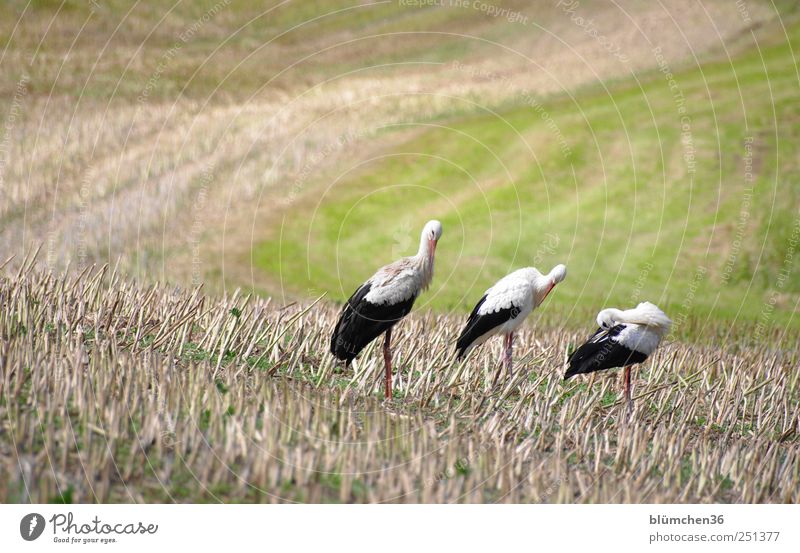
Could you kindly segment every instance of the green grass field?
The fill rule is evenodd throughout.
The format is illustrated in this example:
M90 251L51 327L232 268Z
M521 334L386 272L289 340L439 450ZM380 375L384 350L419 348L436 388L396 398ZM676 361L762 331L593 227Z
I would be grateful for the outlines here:
M158 101L174 101L176 97L212 101L244 100L260 94L283 91L373 65L397 63L433 51L438 58L469 54L471 41L464 38L418 35L413 41L403 34L410 31L431 32L445 28L477 36L491 28L496 36L500 29L507 37L521 34L522 29L498 24L473 10L410 9L396 2L361 2L350 0L280 1L256 4L243 0L198 0L191 2L156 1L145 4L121 0L84 1L80 0L14 0L0 4L0 42L6 50L0 61L5 61L6 77L0 84L0 91L12 95L14 81L27 72L36 94L66 95L86 101L115 99L135 100L152 79L148 99ZM515 0L504 2L509 6L523 7L526 3Z
M501 2L502 6L528 15L528 22L515 24L471 9L405 6L399 3L285 2L259 7L238 0L156 4L156 9L120 0L101 2L12 2L1 5L0 110L12 124L4 137L2 177L8 191L0 216L0 246L21 258L47 236L47 268L109 263L140 279L205 285L214 292L241 287L288 301L327 293L330 300L341 301L377 267L414 250L421 225L434 216L445 223L434 285L416 307L463 314L488 286L514 268L533 264L545 269L566 262L570 275L539 316L581 329L600 307L653 300L680 322L675 331L684 337L702 334L712 320L731 322L745 335L755 325L796 330L800 285L787 275L799 268L791 243L798 231L797 90L798 11L794 2L749 3L750 25L726 2L706 2L718 38L699 40L713 29L691 13L632 3L627 12L637 25L664 20L636 35L614 32L625 23L608 3L587 1L580 4L627 53L628 65L596 55L597 45L553 3ZM675 49L679 30L688 34L683 49ZM121 206L132 206L131 215L120 216Z
M0 383L0 502L96 502L757 503L800 502L800 385L798 332L800 80L800 11L795 1L717 0L660 2L581 0L579 12L628 57L619 61L554 1L487 0L528 17L516 23L470 8L356 0L229 1L13 0L0 4ZM434 284L393 332L394 398L383 401L381 340L374 341L346 368L327 352L342 301L379 266L414 252L422 225L432 217L444 222ZM633 374L634 412L626 416L618 370L563 380L567 355L588 336L599 308L654 301L675 320L673 332ZM546 270L566 262L569 276L516 334L513 375L497 373L502 341L492 339L459 362L452 354L465 317L485 288L512 269L532 264Z
M800 26L793 24L785 37L747 36L730 60L721 52L709 54L703 63L655 69L605 85L585 86L575 93L536 97L523 95L498 106L465 106L465 113L376 129L377 140L388 143L384 150L320 178L310 194L280 218L269 221L271 238L257 246L255 261L292 292L328 291L331 298L342 299L376 268L399 255L413 255L419 230L428 218L440 218L446 230L437 253L437 276L433 289L419 303L438 310L466 311L486 287L514 268L534 264L546 270L560 261L568 264L569 277L552 296L548 307L574 322L605 305L626 306L647 298L674 315L689 312L702 330L704 318L744 322L758 321L772 294L784 309L770 315L776 325L797 327L800 322L794 315L800 296L800 284L796 278L777 286L779 271L800 269L800 256L792 256L791 241L800 193L797 151L800 105L797 101L798 71L794 56L800 46ZM457 76L459 69L452 64L446 70ZM391 142L392 135L402 132L404 138ZM671 88L666 71L675 74Z

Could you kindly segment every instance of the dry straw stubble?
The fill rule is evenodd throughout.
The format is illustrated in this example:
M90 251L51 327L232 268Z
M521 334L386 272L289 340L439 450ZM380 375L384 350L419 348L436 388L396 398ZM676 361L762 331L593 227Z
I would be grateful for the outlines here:
M500 345L492 342L462 363L452 361L452 344L463 321L459 317L414 313L396 327L395 360L401 374L392 403L382 402L380 340L369 346L347 372L326 351L338 308L325 302L281 307L271 301L235 293L219 298L157 285L143 286L127 282L106 267L61 278L25 268L0 280L0 501L13 502L62 500L80 502L224 501L387 502L793 502L800 500L800 469L798 465L798 353L765 345L716 348L677 342L668 344L635 373L636 412L630 424L623 421L615 373L562 382L563 357L583 335L529 323L517 342L517 371L492 387Z

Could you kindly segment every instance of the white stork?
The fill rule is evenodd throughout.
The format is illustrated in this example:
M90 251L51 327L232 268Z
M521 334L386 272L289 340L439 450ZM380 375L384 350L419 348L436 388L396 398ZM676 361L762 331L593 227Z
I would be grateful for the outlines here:
M472 311L466 324L457 342L456 349L459 359L463 358L475 347L497 334L504 335L505 350L504 355L506 369L510 374L512 366L512 353L514 333L533 310L541 304L554 287L566 277L566 267L560 263L546 275L542 275L537 269L530 267L517 270L498 281L495 285L488 289Z
M623 311L615 308L603 309L597 316L598 330L582 345L571 354L568 359L569 367L564 376L565 381L576 374L583 374L618 367L624 367L624 388L629 414L632 410L630 374L632 365L642 363L654 352L664 335L668 333L672 322L664 312L652 303L642 302L635 308Z
M430 286L434 270L434 256L437 243L443 233L440 221L432 220L425 225L421 234L418 253L414 256L403 258L381 268L354 292L343 308L331 338L330 352L348 365L366 345L385 332L383 351L385 367L385 398L392 398L392 363L390 345L392 327L410 311L418 295Z

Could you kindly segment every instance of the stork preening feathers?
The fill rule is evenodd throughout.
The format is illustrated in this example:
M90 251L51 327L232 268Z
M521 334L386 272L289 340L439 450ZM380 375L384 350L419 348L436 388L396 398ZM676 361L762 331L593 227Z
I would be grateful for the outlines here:
M512 365L512 353L514 333L533 310L541 304L554 287L566 277L566 266L558 265L546 275L541 274L536 268L530 267L517 270L504 277L488 289L472 311L466 324L457 342L456 349L459 360L464 357L475 347L497 334L503 334L505 342L504 357L506 369L510 374Z
M392 398L392 362L390 344L392 327L410 311L418 295L430 286L434 270L434 256L437 243L443 233L440 221L432 220L425 225L421 234L418 253L414 256L403 258L381 268L354 292L343 308L332 336L330 350L333 355L348 364L360 353L362 349L381 334L385 333L383 352L385 367L385 398Z
M652 303L642 302L635 308L624 311L612 308L601 310L597 316L598 330L582 345L575 350L568 358L569 367L564 376L565 381L575 375L620 367L624 367L625 396L629 413L632 409L630 374L631 366L645 361L655 350L664 336L669 332L672 322L664 312Z

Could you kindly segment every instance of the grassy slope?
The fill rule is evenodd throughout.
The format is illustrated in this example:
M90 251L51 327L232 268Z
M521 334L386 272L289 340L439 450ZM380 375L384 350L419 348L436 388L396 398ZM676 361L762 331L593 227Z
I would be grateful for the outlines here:
M132 3L126 0L47 2L16 1L0 4L0 116L4 123L16 109L13 129L3 133L9 146L0 177L12 192L0 207L0 249L22 256L49 235L47 265L63 268L68 260L86 264L121 261L122 270L144 280L169 280L183 285L196 277L186 229L203 219L201 280L220 290L221 275L249 271L245 262L219 269L232 244L247 250L252 218L241 214L253 205L256 193L272 194L272 183L265 180L275 166L274 155L289 141L287 137L362 83L341 77L349 71L387 62L408 61L424 51L462 55L469 51L469 39L439 35L409 37L401 31L428 30L433 24L479 36L484 28L503 25L474 10L410 9L391 2L359 4L359 0L273 2L275 9L237 0L225 1ZM324 130L292 148L274 180L284 184L291 169L298 168L328 139ZM206 202L196 201L205 180L203 164L213 164L217 171ZM404 68L402 64L374 71L388 79ZM280 105L291 125L275 122L276 105ZM137 215L121 218L114 211L124 205ZM334 82L307 95L300 94L329 80ZM240 216L225 220L227 212L221 205ZM340 132L356 118L348 114ZM89 245L83 257L78 243ZM237 277L234 288L245 281Z
M685 312L681 304L690 303L689 313L712 318L758 320L787 252L800 186L795 148L798 130L797 71L792 56L800 47L800 26L789 28L789 42L760 39L730 61L718 58L695 67L673 68L689 116L695 161L693 174L686 160L678 106L663 74L659 71L578 92L574 98L563 96L547 99L543 104L569 145L566 155L540 113L520 101L493 114L484 111L436 122L441 126L420 126L415 137L387 151L385 156L346 174L317 201L306 202L281 222L282 229L258 249L257 262L295 290L326 290L339 299L395 253L413 254L418 230L427 218L438 217L447 229L438 254L439 277L424 301L437 309L466 309L482 290L511 268L537 261L544 268L566 261L571 276L551 299L559 311L574 311L574 306L626 305L644 297L664 305L673 314ZM792 317L800 288L796 280L784 286L773 321L780 325L799 324ZM745 137L752 137L753 193L749 198L745 178ZM547 252L547 232L559 238L553 253ZM734 244L737 234L743 234L739 253ZM789 265L796 270L800 259L796 255ZM739 221L742 208L749 214Z
M514 379L491 388L499 343L488 344L461 366L445 362L463 319L414 313L398 328L396 361L405 379L391 405L380 402L380 355L368 348L354 372L341 372L324 352L337 311L333 306L279 308L271 299L220 299L90 275L61 278L23 271L22 278L0 278L0 337L5 347L0 367L0 501L502 501L585 502L798 501L796 470L798 385L796 348L781 352L771 339L752 347L733 341L721 349L670 341L636 374L637 424L619 425L617 374L564 383L560 377L563 357L586 332L525 328L517 341L518 367ZM503 115L527 137L543 166L532 170L530 156L507 129L478 112L445 121L457 130L475 133L509 166L510 177L477 145L453 131L411 128L413 139L396 151L443 152L471 170L485 190L490 209L483 205L480 193L457 187L449 164L387 158L342 182L369 192L391 180L458 192L450 196L470 226L460 232L465 239L487 235L476 222L491 215L495 231L485 272L467 295L541 248L527 239L543 218L559 227L559 252L542 256L544 265L575 240L570 279L552 299L567 309L566 298L579 296L582 280L577 251L596 251L583 243L604 219L602 210L625 213L618 203L603 200L625 177L627 146L618 142L620 127L601 90L585 90L578 99L601 142L607 180L596 178L598 153L584 143L588 128L567 98L553 98L547 106L570 141L580 194L579 233L560 219L576 208L572 172L538 118L517 104L504 107ZM100 47L130 3L109 0L84 33L53 86L64 53L87 14L86 2L67 2L42 47L40 62L31 71L31 97L80 93ZM330 256L316 249L311 284L326 281L339 298L379 263L410 250L428 207L419 195L408 195L419 211L381 228L372 216L384 203L395 212L383 192L372 196L345 224L347 252L365 246L361 267L343 267L342 286L322 272ZM148 40L116 91L125 103L135 99L179 33L214 2L197 5L184 0ZM151 94L168 102L231 27L249 14L239 1L181 49ZM141 2L131 25L118 35L83 93L99 100L115 88L129 57L153 25L152 14ZM455 263L460 230L451 214L436 284L450 283L433 298L434 305L467 307L446 297L483 260L485 248L472 245ZM276 49L253 59L229 76L220 94L245 97L264 82L252 67L284 67L268 56L296 58L313 48L289 34L278 41L299 50ZM259 47L262 36L233 36L235 55L225 49L194 78L184 95L203 99L245 50ZM640 202L661 162L651 160L662 140L632 126ZM668 109L675 109L655 74L646 83L663 138L674 123ZM4 63L12 66L1 86L13 88L19 66L9 62L39 40L34 28L18 32ZM304 71L336 74L344 64L362 65L362 59L329 56L286 76L302 80ZM626 122L635 122L638 91L621 82L612 88ZM283 18L254 23L258 32L279 32L302 17L303 2L293 2ZM777 217L752 219L786 239L789 198L781 188ZM37 1L29 8L26 25L44 30L60 1ZM0 5L0 33L8 34L24 0ZM788 130L780 128L781 184L790 180ZM363 55L369 60L404 59L391 42ZM751 128L770 128L771 112L747 108ZM722 118L727 95L714 98L717 119L739 129L733 108ZM535 219L508 208L512 178L526 211ZM623 243L629 229L606 228L602 244ZM741 145L722 150L722 164L741 163ZM338 204L325 202L324 217L349 210L346 194ZM436 52L444 60L468 46L455 40ZM305 237L297 229L286 247L304 255ZM735 218L741 196L736 188L723 202ZM594 275L616 274L614 263L600 259ZM387 128L375 147L407 136ZM397 16L425 22L432 12L409 11ZM652 269L644 292L663 289ZM685 93L700 82L684 73L680 81ZM668 174L680 167L680 153L669 153ZM758 195L759 214L772 205L772 195ZM759 80L757 52L750 61L750 79ZM328 22L347 34L351 18ZM666 247L665 233L682 221L666 223L657 247ZM793 91L787 81L781 92L785 105ZM691 112L697 133L702 127L701 113ZM307 215L306 204L298 202L297 218ZM762 156L759 172L769 171L769 159ZM504 234L509 219L514 227L513 240ZM467 17L466 13L448 12L439 17ZM704 64L709 79L714 79L713 64ZM770 153L769 132L760 148ZM425 49L419 39L405 48ZM357 232L352 220L369 226ZM784 107L781 122L792 123ZM450 209L443 199L436 212ZM755 253L757 237L746 246ZM748 94L747 102L766 101ZM694 248L703 255L705 240Z
M264 233L273 238L256 249L256 261L272 278L257 282L273 294L281 285L298 294L326 290L341 300L378 265L413 250L419 226L432 215L442 218L448 227L440 252L436 288L423 299L436 309L466 310L484 288L509 269L533 262L544 266L567 260L571 276L552 298L550 313L573 312L570 320L583 326L587 315L603 303L629 303L643 296L666 304L672 313L690 295L686 288L699 264L709 267L709 274L692 300L691 313L711 317L758 319L783 259L797 196L794 124L797 78L788 45L767 46L779 29L760 34L761 54L752 46L732 63L707 61L699 68L679 69L679 86L687 98L698 161L693 181L688 180L679 141L680 123L672 97L660 72L639 76L642 88L632 80L613 82L609 93L597 87L546 100L546 108L568 142L572 153L565 159L554 136L538 113L517 100L499 109L504 121L480 109L432 121L446 129L415 125L382 131L373 142L374 150L390 155L344 175L315 211L320 189L339 173L327 173L290 212L280 240L281 221L263 219ZM179 36L218 2L164 2L160 9L109 0L93 13L86 2L13 2L0 5L0 36L6 47L1 103L7 103L21 71L30 73L29 97L81 95L81 107L96 99L102 113L109 93L127 107L156 76L149 100L170 105L178 94L203 101L213 92L214 102L247 98L264 84L265 78L316 52L270 83L269 91L313 84L348 70L385 62L414 60L470 62L475 41L456 38L394 35L319 52L321 48L363 36L401 31L451 28L489 38L531 32L530 28L489 20L473 10L402 9L395 2L362 10L352 2L290 2L271 12L234 0L192 36L172 59L164 58ZM743 135L755 136L756 192L744 232L743 252L736 257L729 285L718 286L737 231L738 213L743 204ZM797 285L789 281L770 321L785 326L797 304ZM556 250L549 254L539 237L545 227L559 238ZM389 217L399 199L409 205L400 217ZM760 55L765 56L770 82L766 83ZM36 64L28 66L27 59L38 46ZM252 220L243 215L241 226L248 231ZM337 260L356 259L335 270ZM459 73L449 69L448 78L458 81Z
M179 96L193 99L240 100L264 90L265 80L270 79L268 91L287 90L361 67L408 60L421 53L430 53L433 43L439 56L465 55L470 49L470 41L463 38L419 35L413 41L401 33L449 26L466 34L478 35L493 22L475 10L410 8L395 2L376 3L354 0L276 1L266 5L240 0L159 1L135 4L127 0L104 0L95 4L81 0L17 0L0 5L0 49L6 78L0 81L0 92L9 97L22 74L30 76L29 90L35 94L72 96L106 101L110 96L121 100L135 100L147 86L150 100L173 100ZM511 9L525 3L515 0L503 3Z

